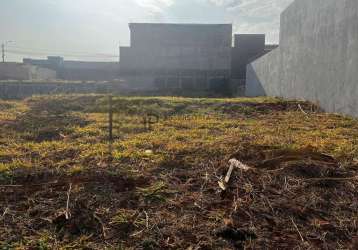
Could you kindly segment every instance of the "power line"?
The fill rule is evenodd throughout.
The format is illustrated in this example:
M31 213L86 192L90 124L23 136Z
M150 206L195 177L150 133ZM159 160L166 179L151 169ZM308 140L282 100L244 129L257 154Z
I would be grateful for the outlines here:
M101 58L118 58L119 55L114 54L100 53L95 53L93 54L85 52L77 52L71 51L73 52L67 51L54 51L43 49L33 49L15 46L9 46L7 47L11 48L6 51L13 54L28 55L42 56L53 55L58 55L70 57L87 57L96 58L94 57Z
M110 55L102 54L104 55L99 54L95 54L89 55L91 54L84 55L68 54L52 53L36 52L32 51L16 50L10 49L12 50L6 50L7 53L12 54L23 55L42 56L48 56L49 54L54 55L60 55L66 57L78 57L97 58L118 58L118 55Z
M59 50L43 49L33 48L18 46L10 45L7 47L14 49L18 49L28 51L37 52L54 53L59 53L64 54L62 53L69 54L90 54L92 53L81 51L82 52L77 51ZM97 54L102 55L106 55L117 56L116 54L100 53L94 53Z
M84 51L78 52L80 51L76 51L60 50L62 51L49 49L40 48L42 49L36 48L32 48L20 46L15 45L17 46L11 45L13 46L8 46L9 48L25 50L30 51L46 52L55 53L60 53L83 54L88 54L88 52L82 52Z
M29 55L47 56L50 55L58 55L72 57L91 57L114 58L118 58L118 55L100 54L81 54L83 55L76 54L72 54L54 53L37 52L31 51L18 50L14 50L10 49L12 50L7 50L5 51L12 54Z
M4 64L5 60L5 45L4 42L1 46L2 54L2 61Z

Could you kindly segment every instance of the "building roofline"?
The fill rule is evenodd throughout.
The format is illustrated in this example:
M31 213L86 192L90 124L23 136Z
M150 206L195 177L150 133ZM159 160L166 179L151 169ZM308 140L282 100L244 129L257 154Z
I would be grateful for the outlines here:
M244 36L248 37L253 36L266 36L266 34L264 33L250 33L246 34L234 34L235 37L240 37L238 36L244 37Z
M171 26L231 26L231 28L233 24L231 23L194 23L148 23L132 22L134 23L129 23L129 27L134 26Z
M118 63L118 61L86 61L70 60L64 60L64 63Z

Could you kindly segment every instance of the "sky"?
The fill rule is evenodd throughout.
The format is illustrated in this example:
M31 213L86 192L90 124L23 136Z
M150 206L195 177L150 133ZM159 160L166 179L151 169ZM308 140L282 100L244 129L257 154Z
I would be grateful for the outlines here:
M278 43L279 35L279 14L294 0L0 0L0 43L6 42L6 61L22 61L22 57L39 58L44 58L48 55L54 55L63 56L67 59L93 61L118 61L119 53L119 46L128 46L130 42L128 23L133 22L201 23L233 23L234 33L266 33L266 43Z

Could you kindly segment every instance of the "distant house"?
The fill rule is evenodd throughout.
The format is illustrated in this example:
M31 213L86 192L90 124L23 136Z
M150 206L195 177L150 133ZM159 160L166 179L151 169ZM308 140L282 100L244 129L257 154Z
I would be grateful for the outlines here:
M5 63L0 63L0 80L49 80L56 79L56 71L49 69L44 68L31 65L24 64L11 62L7 62Z
M35 66L51 69L56 71L58 79L68 80L91 81L108 81L120 78L119 77L119 62L96 62L74 61L67 61L60 57L50 56L43 60L35 59L29 59L27 58L23 59L23 63L29 65L37 65Z
M73 61L64 61L62 70L61 75L63 79L68 80L96 81L108 81L120 78L119 77L119 63L115 62L95 62Z

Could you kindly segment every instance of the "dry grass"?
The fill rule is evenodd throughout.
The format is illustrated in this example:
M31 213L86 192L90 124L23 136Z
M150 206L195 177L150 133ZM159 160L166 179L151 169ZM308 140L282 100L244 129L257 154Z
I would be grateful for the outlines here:
M0 101L0 245L4 249L239 249L304 249L354 249L357 243L358 203L357 181L358 163L358 121L352 118L318 112L314 106L308 103L268 98L210 99L167 98L132 98L114 97L115 121L113 151L109 155L107 139L107 97L98 95L36 97L22 101ZM227 169L227 161L233 156L253 168L246 172L235 171L227 192L220 192L217 182ZM148 114L157 115L160 119L150 130L144 129L143 118ZM65 214L68 195L71 218L67 220ZM306 115L299 109L298 104L306 111Z

